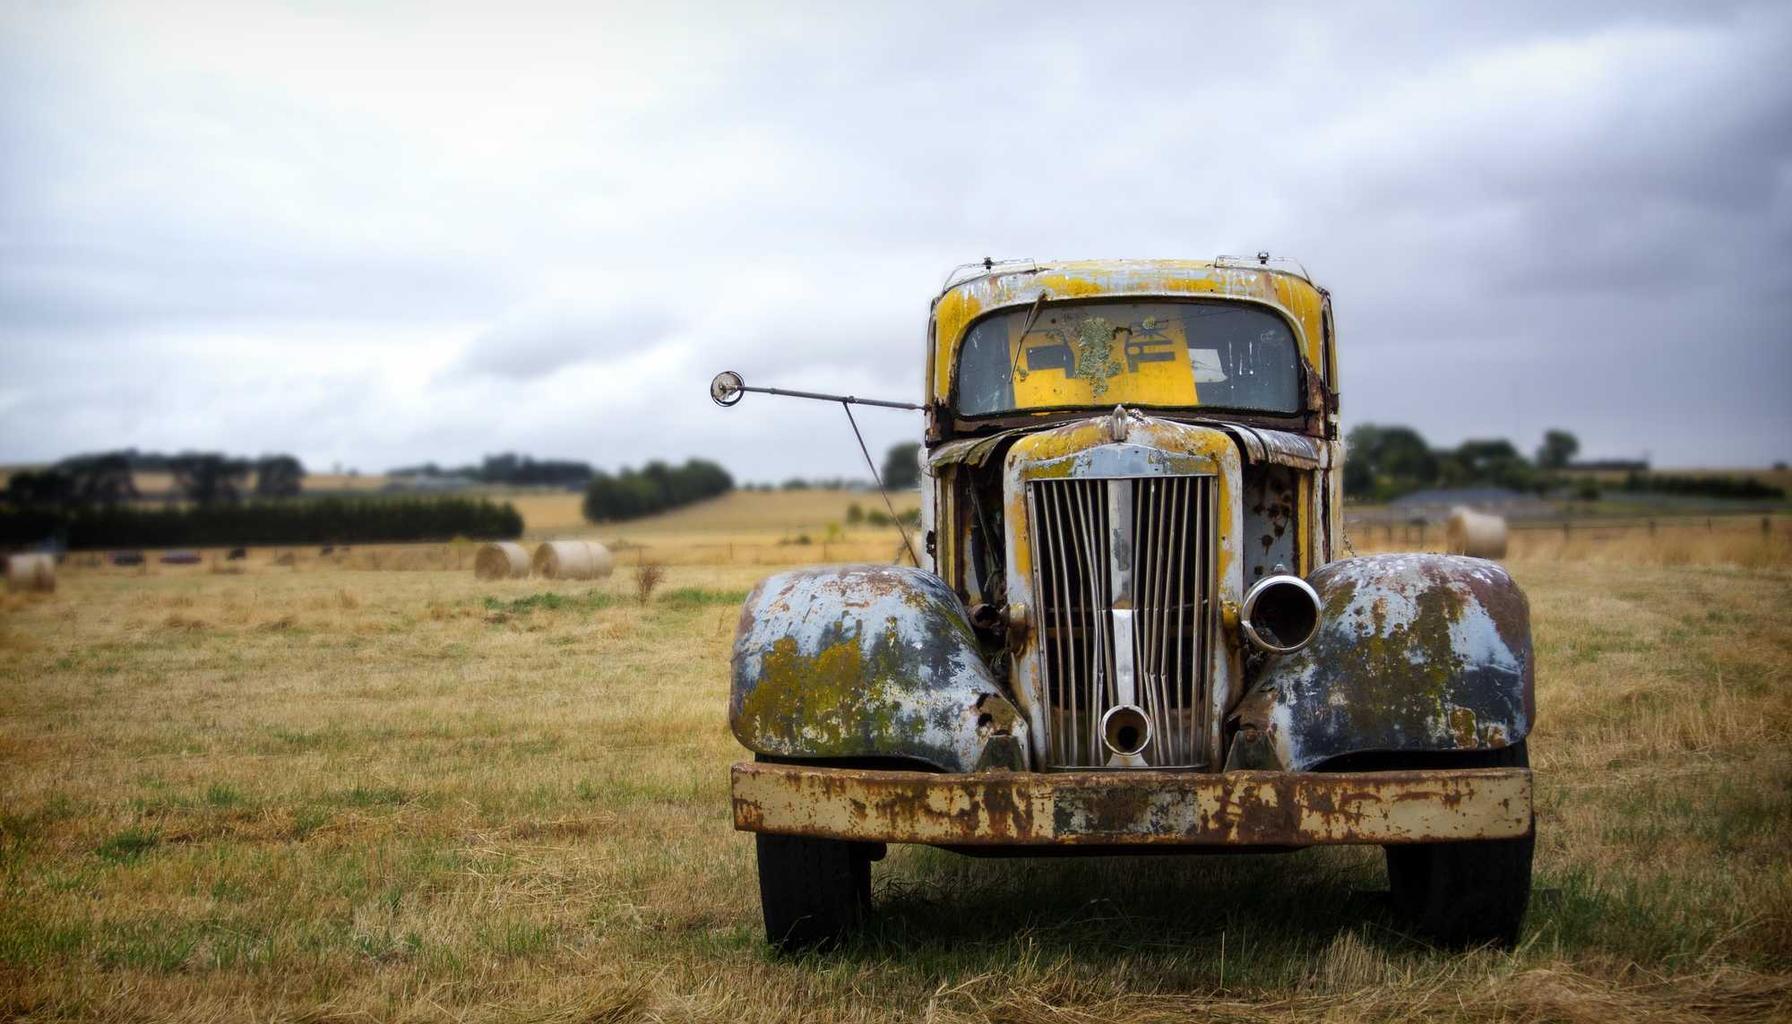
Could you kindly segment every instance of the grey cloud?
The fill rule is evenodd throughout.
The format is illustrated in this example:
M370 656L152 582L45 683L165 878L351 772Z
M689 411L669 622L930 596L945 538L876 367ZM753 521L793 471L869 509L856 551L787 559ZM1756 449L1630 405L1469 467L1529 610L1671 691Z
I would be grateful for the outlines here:
M0 460L124 443L227 444L363 462L455 458L506 445L615 463L706 452L755 477L852 471L856 448L830 449L839 410L757 402L722 415L701 398L709 374L728 365L759 382L907 397L920 391L927 306L948 267L983 256L1197 256L1268 249L1300 256L1337 298L1347 420L1410 421L1438 442L1497 432L1529 445L1546 426L1580 430L1587 450L1684 464L1786 458L1792 288L1792 15L1778 4L1512 4L1476 11L1394 4L1198 9L1174 5L1101 19L1033 4L788 14L723 7L657 19L506 10L507 43L467 89L453 40L470 26L391 36L415 11L366 12L243 63L243 27L280 9L176 24L203 51L162 64L107 12L0 13ZM192 389L130 384L175 375L194 382L294 380L259 418ZM866 424L874 442L914 434L915 424L895 414ZM582 49L599 44L627 73L599 81ZM274 340L298 337L303 357L276 365ZM628 375L630 393L567 394L607 386L607 376ZM221 351L195 340L223 335L259 342ZM424 367L421 385L389 367Z
M454 373L485 374L513 380L533 380L601 357L644 353L664 342L677 326L671 312L645 308L627 308L599 311L554 308L509 320L479 334L469 345L454 369Z

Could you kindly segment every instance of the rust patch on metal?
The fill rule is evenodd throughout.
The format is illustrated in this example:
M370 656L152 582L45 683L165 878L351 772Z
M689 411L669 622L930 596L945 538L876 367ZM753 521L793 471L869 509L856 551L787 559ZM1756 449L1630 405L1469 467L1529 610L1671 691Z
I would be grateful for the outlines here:
M905 757L951 771L970 770L990 735L1024 735L1027 729L982 657L961 602L939 577L921 570L891 566L848 566L788 572L765 580L745 601L732 662L730 725L738 740L755 752L785 758Z
M1349 773L1229 772L1104 772L933 774L740 763L734 768L735 825L742 830L857 840L960 846L1094 845L1279 846L1436 841L1520 836L1531 829L1531 775L1527 768Z
M1269 661L1252 689L1276 691L1271 719L1282 764L1300 771L1335 756L1364 751L1442 751L1498 748L1525 738L1534 717L1533 670L1527 605L1523 593L1497 563L1468 558L1417 554L1360 557L1329 563L1310 577L1322 600L1322 626L1314 642L1302 651Z

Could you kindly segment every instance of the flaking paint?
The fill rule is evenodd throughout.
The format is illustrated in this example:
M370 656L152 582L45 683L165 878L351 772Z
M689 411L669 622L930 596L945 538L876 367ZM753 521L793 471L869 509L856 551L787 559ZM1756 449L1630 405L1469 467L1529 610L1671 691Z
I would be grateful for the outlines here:
M734 650L730 724L738 739L755 752L777 757L837 759L858 757L909 758L949 771L969 771L992 731L1024 736L1025 728L982 657L959 598L937 576L919 569L879 565L807 569L776 575L762 582L746 600Z
M1237 771L1220 774L1160 772L977 773L963 776L739 763L732 773L736 829L862 841L911 842L950 846L1300 846L1340 843L1397 843L1521 836L1531 831L1531 772L1521 769L1313 774L1275 771Z
M933 319L931 401L947 401L956 367L956 351L969 324L982 314L1001 308L1029 305L1044 290L1049 300L1136 296L1208 296L1263 303L1284 314L1292 322L1303 357L1311 367L1323 367L1323 293L1306 279L1277 269L1226 265L1210 261L1172 260L1124 260L1116 261L1068 261L1018 269L1006 268L956 283L936 300Z
M1520 741L1528 732L1533 714L1533 672L1526 601L1520 589L1496 562L1451 556L1416 554L1370 556L1332 562L1310 578L1323 603L1319 637L1301 652L1267 660L1250 690L1270 694L1267 726L1281 764L1298 771L1339 755L1369 751L1409 752L1492 749Z

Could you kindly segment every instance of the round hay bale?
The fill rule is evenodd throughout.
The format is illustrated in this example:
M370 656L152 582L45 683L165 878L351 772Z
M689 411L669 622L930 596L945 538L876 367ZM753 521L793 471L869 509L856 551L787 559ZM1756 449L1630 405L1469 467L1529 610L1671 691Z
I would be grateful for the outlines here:
M56 589L55 564L53 556L41 552L9 555L6 562L6 578L9 591L20 592L27 591L52 592Z
M549 579L601 579L609 576L613 570L614 562L611 553L603 544L592 541L547 541L537 548L533 557L533 569L537 574Z
M1491 559L1500 559L1506 555L1508 544L1508 528L1504 518L1497 515L1480 513L1464 507L1452 509L1446 528L1448 553Z
M531 565L529 553L520 545L512 542L496 542L482 545L475 558L475 570L476 578L484 580L528 577Z

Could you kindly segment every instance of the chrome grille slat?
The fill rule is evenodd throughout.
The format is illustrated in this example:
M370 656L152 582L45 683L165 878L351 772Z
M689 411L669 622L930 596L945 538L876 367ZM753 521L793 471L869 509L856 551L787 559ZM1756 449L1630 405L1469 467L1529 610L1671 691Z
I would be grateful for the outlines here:
M1176 619L1171 607L1170 579L1172 567L1167 563L1172 549L1171 515L1174 510L1171 497L1176 485L1173 478L1153 482L1152 489L1157 492L1155 554L1159 567L1160 585L1158 589L1155 616L1159 624L1156 657L1159 701L1153 712L1154 721L1162 724L1155 734L1161 737L1158 763L1169 763L1175 760L1173 704L1174 684L1169 677L1169 646L1178 640L1175 635Z
M1099 711L1111 702L1108 677L1110 646L1107 635L1105 611L1109 604L1106 593L1107 559L1102 539L1105 533L1098 520L1104 518L1105 504L1093 501L1095 488L1085 484L1076 490L1079 531L1086 594L1084 607L1085 635L1089 643L1087 663L1089 669L1090 707L1088 736L1093 756L1100 756Z
M1050 767L1102 766L1109 759L1100 737L1100 716L1120 700L1127 677L1132 680L1132 697L1152 721L1152 739L1143 756L1152 767L1205 767L1210 717L1206 671L1212 602L1214 479L1184 476L1121 479L1049 479L1029 481L1026 495L1039 629L1038 660Z
M1174 531L1173 539L1177 547L1175 594L1179 606L1190 604L1186 585L1189 579L1185 564L1188 550L1187 539L1189 533L1200 529L1203 524L1187 481L1180 481L1183 493L1175 509L1178 529ZM1195 746L1189 725L1196 716L1190 712L1197 705L1185 700L1177 725L1177 734L1183 750L1193 750ZM1183 658L1184 646L1179 638L1175 652L1175 669L1179 678L1188 667ZM1191 693L1198 698L1204 693L1204 678L1192 680ZM1192 613L1198 615L1198 610L1191 609ZM1197 545L1198 552L1205 545Z

